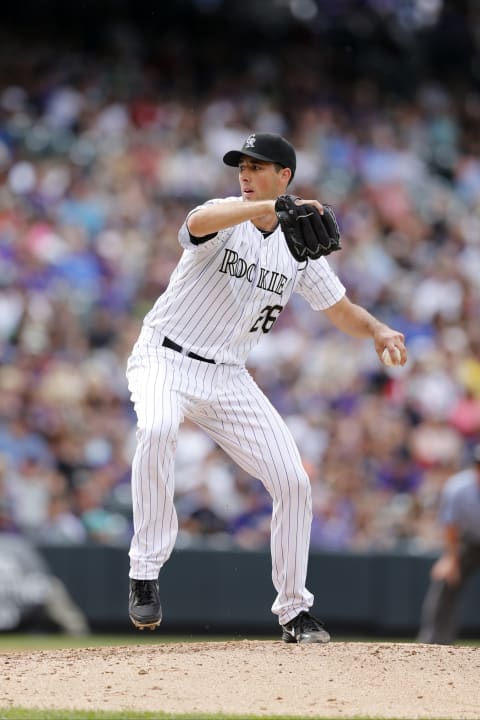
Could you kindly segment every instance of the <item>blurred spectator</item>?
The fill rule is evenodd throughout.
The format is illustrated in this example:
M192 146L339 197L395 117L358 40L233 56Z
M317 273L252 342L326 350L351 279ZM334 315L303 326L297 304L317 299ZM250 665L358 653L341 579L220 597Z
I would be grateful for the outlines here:
M36 542L41 544L62 545L67 545L82 544L88 540L88 534L87 529L80 518L73 512L72 503L72 499L65 486L52 492L49 498L49 502L47 510L47 515L42 524L37 530L35 537Z

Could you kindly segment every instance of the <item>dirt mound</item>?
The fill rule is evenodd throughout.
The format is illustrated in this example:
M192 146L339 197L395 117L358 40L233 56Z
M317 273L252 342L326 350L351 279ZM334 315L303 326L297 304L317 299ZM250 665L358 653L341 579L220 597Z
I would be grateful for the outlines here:
M303 717L339 717L364 716L401 719L440 718L459 720L480 720L480 648L435 646L403 643L353 643L333 642L328 645L285 645L279 641L245 641L141 645L28 652L11 652L0 654L2 685L0 707L152 711L172 713L218 713L248 715L295 715Z

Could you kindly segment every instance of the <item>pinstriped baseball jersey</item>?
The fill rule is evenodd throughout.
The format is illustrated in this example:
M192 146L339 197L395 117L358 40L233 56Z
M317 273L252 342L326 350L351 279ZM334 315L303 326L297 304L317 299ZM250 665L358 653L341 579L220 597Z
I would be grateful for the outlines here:
M279 225L266 239L252 222L248 221L221 231L213 238L197 247L192 242L185 222L179 231L179 240L185 251L171 278L168 288L147 315L144 324L159 331L181 346L201 356L214 359L217 363L244 364L249 353L259 341L263 333L269 332L293 292L300 293L315 310L323 310L338 302L344 295L345 289L324 258L300 264L291 256ZM208 201L216 203L240 198L227 198Z
M265 332L269 332L292 294L301 293L314 309L326 309L344 297L345 289L324 258L299 265L291 255L279 227L265 237L251 222L247 221L221 231L198 246L191 240L185 221L178 234L184 251L165 291L145 318L142 330L128 361L127 378L137 417L137 446L132 465L132 488L134 532L130 548L130 578L154 580L172 552L178 531L178 523L174 500L174 472L176 444L180 424L186 417L202 428L248 473L262 481L272 499L271 547L272 561L272 578L277 594L272 610L283 625L311 607L314 596L305 588L312 512L310 483L294 440L284 421L247 371L244 361Z

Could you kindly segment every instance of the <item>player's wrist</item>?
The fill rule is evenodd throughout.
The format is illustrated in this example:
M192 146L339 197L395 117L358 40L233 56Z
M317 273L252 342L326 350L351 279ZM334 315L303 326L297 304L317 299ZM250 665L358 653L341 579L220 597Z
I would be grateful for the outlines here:
M275 214L275 200L260 200L256 201L258 212L262 214L270 213Z
M458 562L459 558L459 553L458 548L453 548L449 547L451 548L446 548L445 553L445 557L450 561L454 562Z

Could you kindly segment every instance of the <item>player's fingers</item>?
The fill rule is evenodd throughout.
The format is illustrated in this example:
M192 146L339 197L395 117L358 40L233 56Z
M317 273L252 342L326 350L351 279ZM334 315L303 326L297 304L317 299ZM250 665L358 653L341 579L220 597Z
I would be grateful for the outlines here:
M316 200L312 200L298 199L295 201L297 205L303 205L305 204L312 205L317 209L319 213L323 215L324 211L323 205L318 201Z
M407 352L406 348L404 344L398 341L391 344L390 343L386 346L391 357L395 357L399 359L395 361L395 364L401 365L405 365L407 361Z
M404 365L407 361L407 349L405 345L405 337L403 333L396 331L387 341L385 344L389 349L389 350L400 354L400 363L398 364Z
M399 333L397 339L396 337L395 345L397 349L400 353L401 358L400 363L402 366L406 364L407 360L407 349L405 345L404 339L404 335L401 333Z

